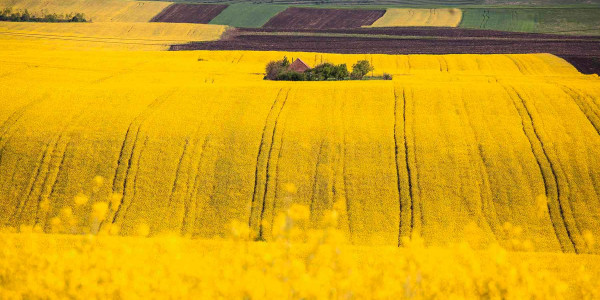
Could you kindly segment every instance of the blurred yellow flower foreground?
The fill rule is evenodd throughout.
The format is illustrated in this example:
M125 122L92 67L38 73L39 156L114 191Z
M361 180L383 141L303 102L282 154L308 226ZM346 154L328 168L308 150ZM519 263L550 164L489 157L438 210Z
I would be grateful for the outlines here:
M471 246L476 238L472 234L463 242L443 248L426 247L418 236L403 238L401 248L383 246L353 246L346 242L343 232L336 230L337 211L325 213L323 230L308 229L310 214L307 207L294 205L276 218L273 242L254 242L246 223L232 222L228 239L195 240L168 233L149 237L147 226L140 224L137 237L124 237L105 232L96 234L68 235L63 232L93 232L106 209L106 203L97 201L91 213L89 225L71 221L72 208L63 209L55 221L61 233L43 234L39 228L25 226L19 229L4 228L0 236L0 299L63 298L113 298L298 299L365 299L432 298L547 299L566 298L591 299L600 297L600 280L597 255L584 255L509 251L495 244L480 251ZM517 236L519 229L505 223L504 229ZM466 232L476 232L476 228L467 228ZM526 244L515 239L515 245Z

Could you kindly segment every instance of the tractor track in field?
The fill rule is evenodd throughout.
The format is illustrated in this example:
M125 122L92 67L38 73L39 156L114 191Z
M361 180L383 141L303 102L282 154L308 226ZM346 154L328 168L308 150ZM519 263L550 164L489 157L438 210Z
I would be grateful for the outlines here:
M402 87L402 95L400 96L395 86L393 91L394 95L394 139L395 159L397 182L397 188L399 200L399 214L398 246L401 246L403 236L410 236L413 226L413 196L411 178L411 172L408 157L408 149L406 123L406 100L405 89ZM398 108L400 100L402 96L401 104L403 108ZM403 181L404 174L408 180ZM406 213L409 216L405 217Z
M416 123L413 118L412 122L408 122L408 109L409 99L414 99L414 90L410 89L410 98L405 88L403 91L403 113L402 117L404 126L403 131L405 160L407 171L410 202L411 212L411 234L416 233L420 235L422 234L423 224L425 223L423 211L423 205L420 194L419 177L417 166L416 145L416 137L415 126L411 126L409 131L408 125ZM412 102L412 116L414 118L415 114L416 105ZM409 143L409 133L412 133L412 144L411 146ZM412 153L410 150L412 145L413 150Z
M541 126L542 122L536 122L538 115L533 113L535 110L535 105L533 109L528 107L528 102L517 89L513 87L518 97L522 101L527 113L531 118L533 127L537 137L538 137L544 151L544 155L548 158L549 163L556 180L558 191L558 196L560 207L570 240L571 240L576 253L581 253L585 248L585 242L581 238L581 231L573 214L574 213L573 204L571 200L571 189L569 180L562 167L560 161L551 147L547 147L545 142L541 133L545 135L543 126Z
M197 195L198 184L200 180L201 168L203 163L210 138L209 132L201 130L206 124L211 122L210 119L214 120L214 112L211 115L207 114L205 119L197 125L190 141L190 137L186 137L186 142L176 170L176 174L171 193L169 197L170 201L166 209L171 209L173 196L176 193L182 166L186 158L190 160L185 172L187 179L184 185L183 195L179 196L181 198L176 201L177 206L171 212L172 216L177 214L177 210L180 202L182 202L183 208L183 213L179 222L180 228L178 229L182 235L188 234L193 228L189 228L190 224L194 226L196 222L198 202ZM194 213L193 223L190 219L191 211L195 212ZM166 217L163 220L163 224L167 224ZM214 185L210 188L214 191ZM212 106L210 111L214 110ZM193 205L193 209L189 208Z
M258 150L255 167L254 180L253 194L251 202L249 218L248 223L249 228L252 230L253 226L253 222L252 222L254 214L256 202L257 202L257 196L259 184L259 173L260 169L261 159L264 149L267 137L266 137L269 125L269 121L272 117L271 116L274 112L276 110L276 106L283 91L282 87L278 92L272 104L265 120L265 123L262 130L261 139Z
M188 189L187 196L190 202L193 202L193 210L189 207L192 203L188 205L184 206L184 216L182 222L182 234L189 233L190 213L192 210L194 213L193 223L191 226L195 227L197 220L197 211L199 206L197 194L198 186L201 177L201 170L202 164L204 160L206 151L211 140L211 135L206 135L202 143L200 150L200 156L197 163L195 167L195 176L190 176L190 180L193 177L193 183L191 189Z
M175 173L175 176L172 184L171 185L171 189L168 197L168 201L167 208L171 209L177 188L179 185L179 179L183 165L183 162L186 157L190 143L190 142L189 138L186 138L184 143L182 152L180 156L179 157ZM169 215L165 213L163 220L163 224L166 223L167 215Z
M264 239L264 215L267 204L268 195L269 189L269 185L271 177L270 171L271 169L271 165L273 161L272 157L275 143L278 131L282 130L281 139L283 143L283 132L285 132L285 123L281 129L278 125L281 115L289 96L289 89L288 89L280 109L274 121L272 134L271 137L271 141L266 161L265 180L263 192L261 209L259 221L259 232L258 239ZM278 159L275 163L275 168L278 169ZM281 149L281 143L280 145L279 153L277 157L280 157ZM277 187L275 185L275 190Z
M26 104L19 108L8 117L0 126L0 165L1 167L3 157L4 155L5 147L10 139L11 139L14 132L10 133L14 127L24 115L26 111L30 109L37 104L41 103L44 99L42 96Z
M149 136L146 136L142 145L139 152L137 159L136 167L133 179L133 185L132 190L133 194L130 201L126 201L127 199L126 197L128 194L125 188L121 204L119 208L126 206L125 211L122 218L124 220L121 222L125 222L127 216L132 205L133 201L136 197L138 188L137 189L138 180L138 176L140 168L140 164L141 158L144 152L147 148L148 143L149 139ZM117 213L114 218L116 224Z
M354 242L353 229L353 216L351 208L351 202L349 190L347 166L346 160L347 152L347 136L346 121L344 117L346 114L344 113L346 106L346 101L342 100L339 111L341 112L339 116L341 124L340 129L340 145L341 149L340 158L342 181L345 200L345 205L348 225L349 235L349 239L352 244Z
M181 200L183 207L183 213L181 217L180 226L179 230L181 235L185 235L189 232L191 228L188 228L190 223L190 211L195 211L197 206L196 195L196 191L199 178L200 170L205 153L204 151L211 137L206 132L203 139L200 129L204 123L202 123L196 127L191 143L189 138L186 138L186 142L177 168L172 190L169 198L172 199L172 195L176 192L182 165L185 159L189 157L189 163L185 174L187 174L187 178L183 195ZM163 224L167 224L166 215L163 220ZM168 204L167 209L171 209L172 204ZM194 209L189 209L193 202ZM198 156L198 148L200 148L199 157ZM177 213L170 212L172 215ZM191 146L192 150L188 151ZM203 140L202 144L199 140Z
M285 91L282 87L278 92L276 98L272 104L265 120L265 124L263 128L256 161L254 186L249 219L248 223L249 227L255 231L259 240L263 238L262 218L264 213L266 192L269 180L269 174L270 160L272 153L277 131L277 123L289 96L290 88ZM257 212L257 207L259 201L260 203L260 211ZM257 219L258 224L253 224L253 219ZM264 181L263 185L258 183ZM266 136L270 133L270 137ZM258 198L262 195L262 199ZM266 144L270 141L269 145Z
M535 158L543 180L546 196L548 200L547 207L555 233L561 247L562 252L577 252L576 245L570 229L567 223L563 206L561 202L561 189L556 172L537 131L531 114L526 105L524 100L514 87L505 87L506 91L510 98L513 102L514 106L522 121L522 129L529 142L533 154Z
M66 151L71 139L70 133L73 126L83 114L83 111L71 115L69 120L62 126L58 134L48 141L45 145L33 176L25 189L27 194L19 204L11 217L11 219L21 216L19 219L23 219L22 215L29 204L37 197L34 220L36 225L38 222L38 217L41 201L51 193L54 189L57 177L63 166L66 155ZM48 184L49 180L53 183Z
M25 189L27 192L27 197L19 197L19 201L15 209L9 218L6 224L8 227L11 223L16 222L16 218L22 213L23 208L26 204L32 192L33 187L39 176L41 171L41 167L46 159L48 153L48 149L53 141L48 141L50 142L45 143L45 146L38 159L38 162L35 169L34 174L29 181Z
M311 216L311 223L314 224L316 223L315 217L313 211L314 213L314 204L317 192L318 179L319 171L319 167L321 164L321 160L325 143L325 139L324 137L321 141L319 148L319 151L317 155L317 160L315 164L315 170L312 182L312 190L310 200L309 209Z
M270 227L271 225L271 230L270 234L272 234L272 229L274 222L276 205L277 203L279 187L280 161L282 157L283 149L283 144L285 132L287 127L287 123L288 119L286 119L285 123L284 123L279 143L280 146L278 150L277 161L275 165L275 179L273 195L273 200L271 206L271 220ZM265 207L266 205L266 199L267 199L266 195L267 189L265 189ZM264 226L262 220L260 225ZM263 218L261 216L261 221Z
M128 181L129 173L131 169L136 151L135 151L138 146L139 138L142 127L148 119L151 119L159 107L166 102L171 95L175 92L174 88L153 100L141 113L136 116L128 126L122 143L113 178L112 189L113 193L121 194L121 200L117 207L113 207L113 202L109 203L109 212L113 212L112 217L109 213L104 221L100 225L100 229L108 220L113 224L116 222L125 200L126 192L128 185Z
M561 88L565 93L571 97L578 106L583 113L599 135L600 135L600 116L598 112L600 111L597 105L593 102L593 98L588 95L584 95L576 90L565 85L560 84Z
M477 150L473 150L472 155L479 170L480 179L478 182L479 196L482 208L480 212L484 217L487 226L494 235L495 236L499 236L497 229L501 226L498 220L498 216L491 190L490 179L488 168L489 163L487 162L480 135L471 121L471 113L468 108L465 99L464 94L460 96L461 107L463 113L459 114L462 123L466 124L469 132L475 142ZM477 225L481 228L485 227L480 224Z
M35 225L39 224L41 220L40 221L39 213L42 201L50 198L50 196L54 194L57 182L58 177L64 165L66 157L66 152L71 142L70 137L65 144L64 149L60 150L59 149L59 153L63 153L59 156L61 157L55 172L47 175L42 186L43 188L38 198L37 203L35 217ZM46 183L48 181L48 177L51 177L50 181L53 183L48 187Z

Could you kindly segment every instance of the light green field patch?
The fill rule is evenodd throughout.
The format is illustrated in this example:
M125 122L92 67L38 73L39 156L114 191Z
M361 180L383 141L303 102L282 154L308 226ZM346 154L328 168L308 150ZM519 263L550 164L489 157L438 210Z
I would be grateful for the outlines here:
M262 26L271 18L288 7L284 5L255 4L239 3L230 5L220 14L211 21L210 24L228 25L231 26L236 27L257 28Z
M490 8L480 8L476 9L463 9L463 19L459 27L463 28L484 29L507 31L544 33L571 34L578 35L596 35L600 34L600 18L596 17L600 14L600 9L596 8Z

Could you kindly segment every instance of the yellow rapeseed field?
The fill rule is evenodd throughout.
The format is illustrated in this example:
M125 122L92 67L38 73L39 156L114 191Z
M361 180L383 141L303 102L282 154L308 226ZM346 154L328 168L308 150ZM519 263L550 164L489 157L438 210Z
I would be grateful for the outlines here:
M239 51L123 51L133 49L154 50L85 40L85 35L107 28L103 37L120 40L169 39L143 25L128 37L120 23L38 25L0 23L0 28L13 31L76 36L80 41L0 34L0 207L0 298L133 297L280 298L478 298L599 298L599 293L600 177L600 81L597 76L583 75L564 60L549 54L497 55L358 55ZM262 80L266 62L284 57L301 59L311 65L326 62L351 64L366 58L375 66L375 74L392 73L393 81L275 82ZM193 27L215 29L200 38L213 39L224 27ZM99 26L86 32L81 26Z
M367 27L430 27L457 27L460 23L462 19L462 10L455 8L434 8L430 9L398 8L389 8L382 17L369 26Z
M61 15L83 13L88 21L99 22L148 22L165 8L171 4L170 2L152 1L116 0L18 0L0 0L0 9L11 8L14 10L26 10L35 15L56 14Z
M438 298L475 299L595 299L600 296L600 262L595 255L514 252L495 245L483 250L474 250L471 243L464 240L447 247L425 247L422 239L417 236L403 239L404 247L360 247L349 245L336 225L340 215L335 211L326 212L322 230L308 230L310 212L306 206L292 205L287 212L277 216L275 223L275 238L269 243L248 241L249 228L244 223L232 222L227 239L191 240L168 234L147 238L145 229L138 230L137 237L117 237L100 234L80 236L57 234L41 234L34 228L23 226L18 234L7 230L0 231L0 277L0 298L10 298L110 298L127 299L150 298L205 299L424 299ZM104 210L93 209L92 219L102 215ZM63 222L73 217L69 213L61 212Z
M13 226L38 224L51 232L51 219L79 193L89 193L89 182L98 175L106 179L92 197L106 199L116 195L102 229L114 223L123 235L131 232L143 220L152 233L175 230L183 234L202 237L221 236L231 220L245 220L260 239L271 239L273 217L294 202L310 206L313 226L318 227L322 212L333 207L343 207L340 225L352 243L398 245L401 236L419 233L429 245L440 245L457 240L466 224L473 222L483 230L487 242L509 243L498 232L506 221L522 228L523 235L543 251L587 252L584 232L599 233L598 174L592 171L599 163L600 140L593 119L597 115L598 78L582 75L563 60L551 55L451 55L441 56L343 55L239 51L145 52L48 51L3 48L0 84L6 87L0 117L2 121L0 174L1 222ZM363 58L371 60L378 71L396 74L394 81L332 82L263 82L261 73L265 62L285 55L313 63L324 61L352 63ZM92 206L87 202L79 213L86 213ZM48 203L48 211L41 210L40 203Z
M77 23L33 23L11 22L0 22L0 39L7 50L17 47L24 48L24 47L43 50L77 49L84 50L167 50L170 45L195 41L209 41L219 39L227 27L220 25L163 23L109 22Z

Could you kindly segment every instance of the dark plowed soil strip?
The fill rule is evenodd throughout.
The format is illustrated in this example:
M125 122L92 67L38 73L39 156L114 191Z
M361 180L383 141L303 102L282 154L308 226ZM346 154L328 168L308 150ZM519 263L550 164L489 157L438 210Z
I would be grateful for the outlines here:
M265 28L288 29L324 29L347 28L359 28L366 25L370 25L385 14L385 10L368 10L336 9L326 9L304 8L291 7L280 13L268 21L263 27Z
M588 74L600 74L600 56L588 56L566 55L561 55L562 58L566 60L578 69L581 73Z
M375 35L410 36L429 37L472 37L495 38L519 38L542 39L556 38L573 40L571 39L583 40L600 39L600 36L585 36L565 35L551 34L529 33L490 30L470 29L443 27L381 27L377 28L348 28L326 29L321 29L291 28L283 30L275 28L238 28L234 30L236 34L261 33L275 33L284 31L298 33L318 33L323 34L327 33L336 34L352 34Z
M167 7L152 19L151 22L183 23L192 23L207 24L227 7L227 5L216 5L194 4L173 4Z
M426 39L416 38L400 39L357 37L334 37L279 35L241 35L229 40L209 42L193 43L171 46L171 50L236 50L291 51L332 53L349 53L414 54L486 54L501 53L505 54L526 53L551 53L557 55L577 56L584 52L587 56L600 57L600 42L593 40L546 40L524 39L475 39L471 38L465 39L458 38L446 39Z

